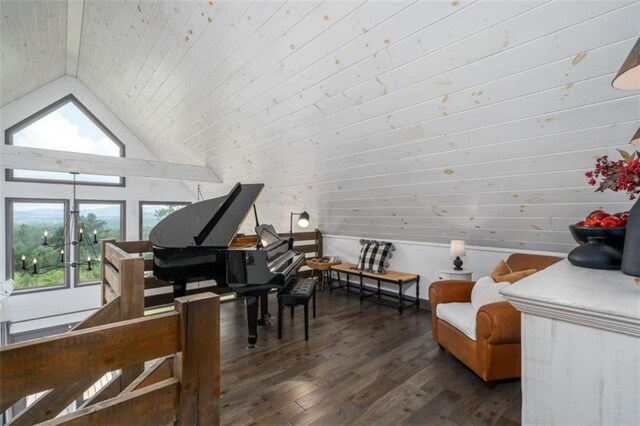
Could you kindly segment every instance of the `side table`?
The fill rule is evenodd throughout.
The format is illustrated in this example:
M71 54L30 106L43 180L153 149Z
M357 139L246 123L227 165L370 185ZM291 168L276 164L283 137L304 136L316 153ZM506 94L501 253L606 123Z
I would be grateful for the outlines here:
M439 269L438 272L438 280L457 280L472 281L472 275L473 271L469 270Z
M306 260L306 266L312 269L312 278L316 271L320 271L320 288L323 293L325 282L330 282L331 278L330 274L330 270L331 266L339 265L343 262L339 261L331 262L323 262L321 258L314 258Z

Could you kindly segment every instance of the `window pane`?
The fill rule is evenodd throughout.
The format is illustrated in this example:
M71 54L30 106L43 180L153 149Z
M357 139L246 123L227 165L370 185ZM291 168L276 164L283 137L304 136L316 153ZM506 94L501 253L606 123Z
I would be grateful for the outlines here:
M170 214L184 207L186 204L143 204L141 213L142 217L142 232L141 239L146 241L149 237L149 234L155 225Z
M13 228L8 231L11 236L12 260L12 276L16 283L16 289L21 289L56 286L65 284L65 269L60 261L60 249L64 243L65 207L64 203L46 203L12 202L12 222ZM37 259L37 274L33 274L33 258ZM43 235L47 230L47 246L43 245ZM24 269L22 259L23 254L25 256Z
M107 239L123 240L123 230L121 224L121 203L115 203L110 204L100 203L92 204L90 203L79 203L80 217L81 225L84 235L83 240L80 244L79 255L79 261L82 265L79 269L79 284L100 281L100 266L97 261L101 256L101 247L100 240ZM92 260L92 269L88 271L87 262L89 256ZM96 232L96 237L97 243L93 243L94 239L94 229Z
M123 155L121 143L110 134L102 125L98 124L77 105L74 100L70 99L50 112L27 119L34 120L24 127L9 132L10 143L17 146L73 152L116 157ZM13 177L19 179L65 181L72 181L73 177L69 173L49 172L19 169L13 171ZM81 183L86 182L95 183L120 184L120 177L85 174L77 176L77 181Z
M13 145L21 146L91 154L109 156L120 157L120 147L72 102L70 101L40 118L17 132L13 133Z

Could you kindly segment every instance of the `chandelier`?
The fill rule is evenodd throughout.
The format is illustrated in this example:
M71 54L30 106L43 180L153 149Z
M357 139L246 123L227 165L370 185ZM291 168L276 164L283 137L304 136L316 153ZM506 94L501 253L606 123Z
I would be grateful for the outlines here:
M41 237L42 241L41 246L49 248L57 253L57 262L49 264L39 264L37 257L33 256L27 257L26 253L21 256L21 264L17 266L16 271L22 273L27 273L33 275L70 266L74 268L83 268L90 272L93 269L94 265L100 261L96 248L98 241L97 229L94 229L89 235L82 222L76 200L76 178L79 172L70 172L73 176L73 191L72 208L64 226L63 231L53 243L50 240L49 232L46 229ZM72 258L71 247L87 247L91 254L87 257L86 261L80 261ZM31 259L28 266L27 259ZM78 256L81 250L77 250Z

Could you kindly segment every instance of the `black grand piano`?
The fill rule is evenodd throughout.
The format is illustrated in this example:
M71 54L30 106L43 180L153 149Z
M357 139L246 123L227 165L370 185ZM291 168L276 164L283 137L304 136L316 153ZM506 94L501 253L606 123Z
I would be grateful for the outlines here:
M232 288L239 296L245 296L248 328L249 349L255 348L257 340L258 310L259 300L263 301L262 315L266 314L267 293L274 288L283 288L293 277L304 261L304 254L294 252L290 241L281 239L270 224L256 226L257 246L250 248L231 248L231 243L263 188L264 184L243 184L237 183L228 195L191 204L166 217L152 229L149 238L153 246L154 258L154 274L157 278L173 283L174 297L186 295L186 283L214 279L218 286Z

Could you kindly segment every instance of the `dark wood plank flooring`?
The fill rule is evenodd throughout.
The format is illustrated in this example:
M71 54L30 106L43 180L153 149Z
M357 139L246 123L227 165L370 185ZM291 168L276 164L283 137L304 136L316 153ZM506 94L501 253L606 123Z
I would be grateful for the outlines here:
M310 318L310 341L304 342L302 306L297 308L293 319L287 310L284 317L282 341L277 339L277 326L275 322L259 329L258 350L246 351L244 303L239 301L222 304L221 315L222 386L221 407L222 423L228 425L309 425L377 424L382 425L410 424L421 425L462 424L486 424L509 425L520 423L521 398L520 381L500 383L492 390L486 389L482 381L448 353L439 349L431 337L431 323L429 313L408 308L400 318L396 309L367 302L361 305L357 297L349 297L341 292L330 294L318 292L318 314L316 319ZM275 319L276 308L275 296L270 297L270 309Z

